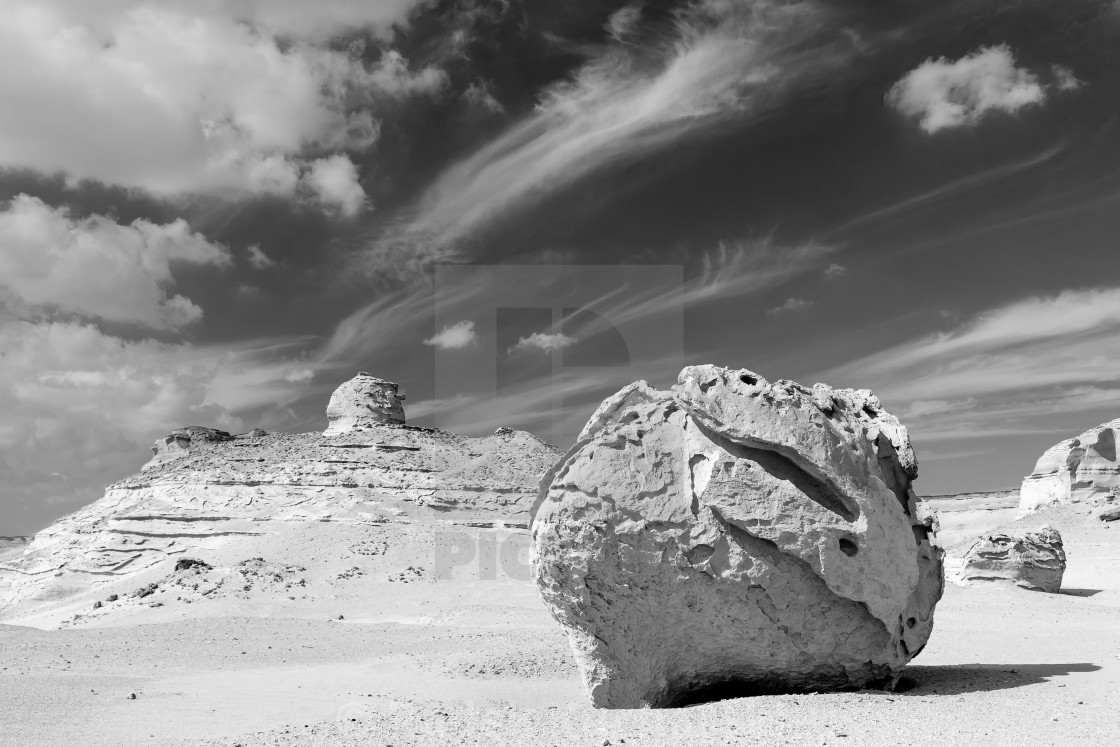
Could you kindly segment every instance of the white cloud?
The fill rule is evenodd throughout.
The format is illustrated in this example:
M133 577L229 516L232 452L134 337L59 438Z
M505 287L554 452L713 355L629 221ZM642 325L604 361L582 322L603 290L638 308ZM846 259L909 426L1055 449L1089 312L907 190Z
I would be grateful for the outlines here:
M980 48L954 62L946 58L928 59L897 82L886 95L886 103L905 115L919 118L921 129L931 134L941 130L975 124L992 111L1014 113L1031 104L1041 104L1047 95L1037 76L1026 69L1016 67L1012 50L1006 45Z
M183 296L169 294L173 285L172 266L176 262L222 266L230 264L229 250L194 233L182 219L162 226L141 219L125 226L98 215L77 221L63 208L52 208L33 196L19 195L0 211L0 285L9 297L9 313L25 316L53 310L109 321L139 324L156 329L175 329L201 319L202 309Z
M55 0L8 0L0 38L0 165L144 189L161 196L201 193L240 196L265 194L294 197L303 186L345 212L357 203L355 179L346 180L338 152L368 148L379 138L378 112L398 97L439 93L447 80L442 72L431 69L413 71L399 54L387 52L377 64L366 65L359 57L308 41L294 25L297 18L314 27L319 8L335 8L334 20L357 22L363 15L357 4L333 2L300 8L291 2L223 4L117 2L111 6ZM257 26L241 22L243 18L264 20ZM397 13L407 3L393 3ZM380 13L365 10L371 20Z
M436 252L504 213L524 207L612 163L644 156L683 140L702 137L713 127L737 118L747 121L773 107L783 94L807 80L823 74L854 52L847 37L839 32L822 36L820 30L829 28L829 11L815 1L790 4L759 1L747 3L702 3L679 15L675 38L643 47L645 54L631 54L626 44L617 42L582 66L570 80L546 90L535 113L444 173L420 200L415 220L385 241L392 244L409 239ZM652 48L660 51L660 57L647 54Z
M1079 89L1084 85L1083 81L1079 80L1074 73L1072 69L1061 65L1052 65L1051 70L1055 78L1055 84L1059 91L1070 91Z
M768 315L777 315L804 310L812 305L813 303L797 297L792 297L787 299L784 303L767 311Z
M422 4L425 0L319 0L313 4L302 0L157 0L57 0L37 0L38 5L51 8L71 21L94 26L115 24L123 17L140 9L156 5L174 11L213 21L234 19L266 32L282 36L320 41L344 31L359 28L383 30L405 18L408 11Z
M331 157L314 161L304 179L316 199L325 206L338 212L347 217L353 217L362 211L367 202L366 194L358 182L358 170L347 155L336 155Z
M573 338L560 333L543 333L537 332L525 337L520 338L516 344L510 348L510 353L524 350L550 353L568 346L577 341Z
M460 349L476 343L478 338L473 321L463 321L446 326L439 332L432 337L423 341L424 344L444 350L451 349Z
M255 269L261 270L270 268L275 266L275 261L270 258L256 243L248 247L248 259L251 266Z
M834 279L842 277L848 273L848 269L844 266L832 262L824 271L825 276L830 279Z

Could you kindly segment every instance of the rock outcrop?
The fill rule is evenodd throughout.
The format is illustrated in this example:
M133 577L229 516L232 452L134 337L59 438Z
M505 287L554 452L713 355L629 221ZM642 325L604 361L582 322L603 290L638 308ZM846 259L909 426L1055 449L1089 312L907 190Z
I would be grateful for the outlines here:
M1068 439L1048 449L1039 459L1032 473L1024 479L1020 493L1019 515L1024 516L1056 504L1116 501L1120 495L1120 461L1117 456L1117 436L1120 429L1120 418L1090 429L1076 438Z
M1023 588L1051 593L1059 593L1066 566L1066 559L1061 534L1050 526L1045 525L1019 535L992 533L979 538L965 554L962 565L954 580L963 585L991 581L1012 583Z
M328 426L324 434L328 436L386 424L406 424L402 402L406 398L398 393L398 384L380 379L362 371L355 377L337 388L332 395L327 408Z
M959 542L975 538L1004 524L1015 520L1018 514L1019 490L999 491L921 496L921 500L930 511L936 515L938 525L935 539L938 545L947 549Z
M910 488L918 468L906 431L868 390L835 390L819 384L810 389L788 381L770 383L751 371L698 366L684 369L672 391L658 391L638 381L602 403L569 453L544 477L531 528L534 575L544 601L568 633L592 703L598 707L670 706L703 699L731 686L757 691L800 691L890 684L928 641L943 582L941 550L930 543L932 521Z
M422 566L429 577L439 532L525 532L541 475L554 463L560 452L531 434L507 429L485 437L472 438L428 428L410 426L376 414L347 421L339 414L326 433L285 434L254 431L240 436L198 427L180 429L155 443L155 458L139 473L108 487L102 498L40 532L20 554L0 563L0 621L26 620L43 627L52 627L115 589L122 598L133 583L157 582L182 558L198 558L224 569L216 574L240 573L240 561L259 556L285 566L301 565L330 578L355 568L373 579L396 583L401 573L414 574ZM369 387L370 377L363 375L339 388L331 407L360 390L387 393L381 401L390 412L395 383ZM315 567L308 557L340 565L336 570ZM354 430L343 430L343 422L353 422ZM267 602L287 602L287 595Z

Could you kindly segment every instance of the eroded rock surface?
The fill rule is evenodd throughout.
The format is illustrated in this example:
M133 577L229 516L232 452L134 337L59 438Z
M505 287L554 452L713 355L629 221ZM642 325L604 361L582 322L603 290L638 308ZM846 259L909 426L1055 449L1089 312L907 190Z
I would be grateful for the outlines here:
M328 433L284 434L256 430L240 436L198 427L177 430L157 442L156 457L139 473L109 486L102 498L40 532L13 557L0 558L0 621L21 620L38 609L56 610L33 624L47 626L71 614L70 600L102 599L97 590L147 573L143 580L162 578L180 558L239 559L265 554L270 562L297 562L295 537L321 559L331 554L358 562L368 555L346 550L375 542L377 553L393 552L404 570L423 559L430 574L433 534L444 531L526 531L540 476L554 463L560 452L529 433L505 429L480 439L392 422L343 431L337 418ZM314 545L319 541L330 543L321 553ZM414 552L400 545L415 544Z
M1035 530L1016 535L1005 533L993 533L980 537L967 551L955 580L963 585L991 581L1012 583L1023 588L1053 593L1059 593L1066 566L1066 559L1061 534L1050 526L1044 525Z
M404 396L399 394L399 385L362 372L352 379L339 386L332 395L327 408L328 427L323 435L332 435L384 424L406 424L403 406Z
M573 447L544 479L532 523L534 574L541 594L554 616L567 630L591 700L598 707L669 706L689 702L730 684L762 690L816 690L890 683L928 640L943 581L941 550L930 543L932 522L910 487L918 468L906 431L867 390L835 390L819 384L810 389L788 381L769 382L750 371L698 366L684 369L672 391L658 391L639 381L602 403Z
M1120 430L1120 418L1091 429L1076 437L1063 441L1047 450L1039 459L1032 473L1024 479L1020 493L1019 516L1025 516L1052 505L1071 503L1116 502L1120 497L1120 461L1117 456L1117 437Z

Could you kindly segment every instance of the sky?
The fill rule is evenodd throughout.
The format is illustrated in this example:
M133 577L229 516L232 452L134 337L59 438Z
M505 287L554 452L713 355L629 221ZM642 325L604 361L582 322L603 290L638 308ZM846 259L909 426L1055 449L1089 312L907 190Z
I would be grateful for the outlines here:
M155 439L182 425L297 432L323 429L330 391L361 370L402 384L409 421L478 436L502 425L523 428L566 448L602 398L637 378L669 387L684 364L746 367L768 378L869 389L909 428L918 456L920 495L1015 488L1046 447L1120 414L1120 4L1102 0L799 0L315 0L0 0L0 408L0 535L30 534L100 496L105 485L139 469Z

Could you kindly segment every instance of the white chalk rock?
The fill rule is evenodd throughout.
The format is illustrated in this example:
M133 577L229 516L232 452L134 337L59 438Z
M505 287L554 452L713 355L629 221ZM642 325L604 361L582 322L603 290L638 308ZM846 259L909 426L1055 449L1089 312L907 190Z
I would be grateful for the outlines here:
M402 403L405 397L398 393L398 384L377 378L362 371L352 379L342 384L334 391L327 407L328 425L324 435L337 435L382 424L405 424L405 416Z
M1120 461L1117 457L1117 436L1120 429L1120 418L1090 429L1076 438L1068 439L1048 449L1039 459L1032 473L1024 479L1020 492L1019 517L1025 516L1053 505L1115 500L1120 493Z
M910 485L916 474L916 462L906 431L867 390L809 389L788 381L769 383L751 371L698 366L684 369L673 392L656 391L643 381L628 386L599 406L576 444L543 480L532 524L534 573L541 595L554 616L567 630L591 700L598 707L669 706L701 699L726 685L761 690L816 690L890 683L927 642L943 582L941 552L929 540L933 519L921 511Z
M1059 593L1066 565L1066 558L1060 533L1047 524L1021 535L1014 535L1003 533L993 533L982 536L971 546L964 556L963 563L954 581L962 585L971 585L976 582L1008 582L1024 588L1052 593Z

